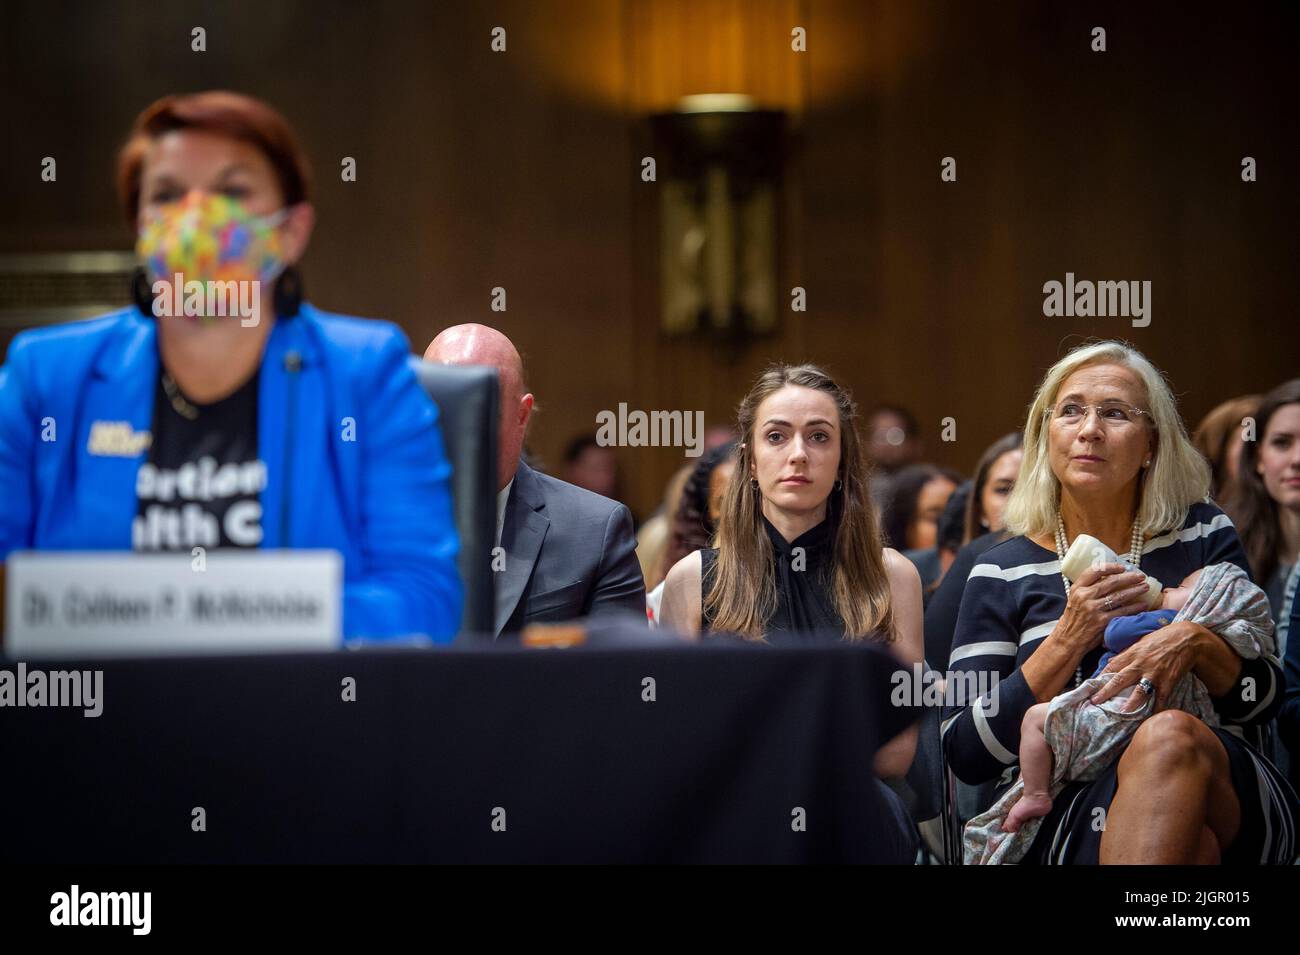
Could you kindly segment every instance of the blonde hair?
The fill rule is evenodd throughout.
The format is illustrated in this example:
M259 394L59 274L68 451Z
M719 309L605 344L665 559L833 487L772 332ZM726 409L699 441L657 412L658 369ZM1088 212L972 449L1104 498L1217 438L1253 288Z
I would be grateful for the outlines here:
M1077 346L1048 370L1030 406L1024 430L1024 454L1019 474L1003 515L1006 526L1012 533L1032 537L1055 533L1061 486L1050 466L1048 413L1054 407L1059 389L1069 376L1085 367L1100 364L1116 364L1132 370L1144 384L1153 433L1152 463L1139 482L1138 523L1143 536L1154 536L1181 526L1191 505L1208 497L1210 482L1210 467L1192 444L1177 409L1176 400L1162 373L1141 353L1123 341L1105 341Z

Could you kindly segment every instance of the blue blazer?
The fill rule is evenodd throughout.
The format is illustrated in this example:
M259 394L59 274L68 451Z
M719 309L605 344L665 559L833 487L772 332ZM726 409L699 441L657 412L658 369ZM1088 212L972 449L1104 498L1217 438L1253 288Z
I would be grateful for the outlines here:
M264 548L334 549L342 554L345 571L343 631L346 638L381 638L423 634L443 643L453 638L461 615L462 589L456 566L458 543L453 520L450 477L434 406L407 365L409 346L401 330L389 323L327 314L305 304L297 317L276 320L267 342L259 378L258 453L267 466L267 484L261 495ZM147 458L147 445L133 453L129 442L89 445L92 426L116 422L119 435L150 432L159 362L155 321L130 307L99 318L23 332L13 340L0 375L0 562L13 550L131 550L137 469Z

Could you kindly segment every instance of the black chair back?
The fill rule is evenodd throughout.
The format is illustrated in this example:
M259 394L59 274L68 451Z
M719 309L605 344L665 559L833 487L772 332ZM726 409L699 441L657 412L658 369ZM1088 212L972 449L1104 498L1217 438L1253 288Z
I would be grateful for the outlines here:
M499 400L498 372L489 366L462 366L431 364L412 355L411 364L424 390L436 402L446 455L452 466L452 485L456 525L460 540L459 567L466 597L460 630L461 634L484 635L490 641L494 628L494 584L491 568L491 553L495 536L495 518Z

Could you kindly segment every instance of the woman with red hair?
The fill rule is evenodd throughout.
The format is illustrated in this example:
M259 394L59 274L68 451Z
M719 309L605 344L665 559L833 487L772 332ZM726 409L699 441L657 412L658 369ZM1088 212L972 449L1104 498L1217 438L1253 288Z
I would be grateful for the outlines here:
M20 549L173 551L187 559L201 548L306 548L338 550L344 559L343 635L352 639L421 635L448 641L458 627L462 597L446 461L433 407L408 365L408 341L394 325L323 313L304 301L297 267L314 227L308 167L285 118L262 101L225 91L161 98L140 115L119 160L119 190L144 266L136 275L133 306L90 321L25 332L13 340L0 379L0 559ZM39 441L44 417L56 421L60 441Z

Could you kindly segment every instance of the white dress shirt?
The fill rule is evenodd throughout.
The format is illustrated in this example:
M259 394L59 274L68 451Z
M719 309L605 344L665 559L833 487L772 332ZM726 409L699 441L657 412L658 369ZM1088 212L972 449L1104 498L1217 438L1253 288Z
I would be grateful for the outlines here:
M501 490L498 493L496 504L496 513L495 546L500 546L501 539L506 506L512 486L515 478L512 478L508 484Z

